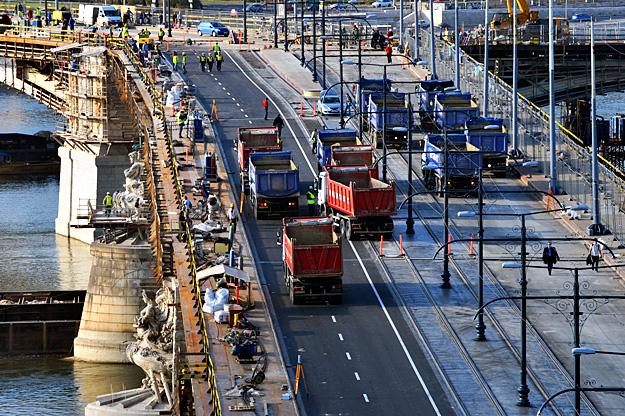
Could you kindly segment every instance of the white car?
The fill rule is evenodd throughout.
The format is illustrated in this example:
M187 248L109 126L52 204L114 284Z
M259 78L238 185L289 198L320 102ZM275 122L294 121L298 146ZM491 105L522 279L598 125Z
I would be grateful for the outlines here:
M340 98L338 94L332 90L323 90L320 95L319 101L317 102L318 110L322 115L336 115L340 114L340 110L341 106L340 102Z
M381 7L393 7L393 2L389 0L376 0L372 5L372 7L380 8Z

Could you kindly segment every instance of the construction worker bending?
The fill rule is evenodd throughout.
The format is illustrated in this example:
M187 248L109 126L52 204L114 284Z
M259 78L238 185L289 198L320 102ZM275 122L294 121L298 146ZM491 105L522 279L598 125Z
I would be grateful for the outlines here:
M314 216L315 214L315 196L313 190L313 186L309 186L309 191L307 192L306 199L307 197L308 215L310 216Z
M227 213L230 224L232 228L232 232L235 233L236 231L236 227L237 223L238 215L236 207L234 203L231 203L230 208L229 208Z
M107 217L110 216L112 209L114 205L113 199L109 192L107 192L105 198L104 196L103 204L105 208L105 212Z
M185 123L187 119L187 112L183 109L178 112L177 119L177 120L179 127L179 138L182 138L182 133L184 129Z

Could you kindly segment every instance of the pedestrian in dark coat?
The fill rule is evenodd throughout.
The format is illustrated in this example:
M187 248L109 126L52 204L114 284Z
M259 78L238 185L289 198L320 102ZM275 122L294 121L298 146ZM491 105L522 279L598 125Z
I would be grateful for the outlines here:
M551 275L553 265L555 265L560 258L557 251L555 247L552 247L552 243L549 241L547 246L543 251L543 261L547 266L548 270L548 274Z

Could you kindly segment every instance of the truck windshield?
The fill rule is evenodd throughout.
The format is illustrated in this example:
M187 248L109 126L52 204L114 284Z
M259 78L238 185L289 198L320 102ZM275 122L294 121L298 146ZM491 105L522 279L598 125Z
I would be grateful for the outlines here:
M105 16L119 16L119 12L117 10L113 10L111 11L108 10L104 11Z

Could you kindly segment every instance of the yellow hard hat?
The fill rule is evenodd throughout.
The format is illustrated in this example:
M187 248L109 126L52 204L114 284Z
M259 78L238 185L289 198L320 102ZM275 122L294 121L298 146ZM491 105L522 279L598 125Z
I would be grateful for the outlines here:
M235 204L233 203L231 203L231 207L235 207Z
M186 55L186 52L181 53L184 55Z

